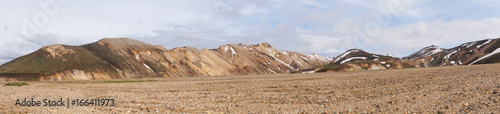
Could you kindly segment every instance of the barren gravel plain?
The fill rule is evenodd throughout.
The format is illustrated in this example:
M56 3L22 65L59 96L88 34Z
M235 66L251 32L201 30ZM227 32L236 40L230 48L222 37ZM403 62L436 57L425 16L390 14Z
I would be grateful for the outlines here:
M31 86L6 86L0 87L0 113L392 113L484 113L500 113L500 64L461 66L388 70L373 71L303 74L253 75L197 77L185 77L133 79L76 81L54 81L26 82ZM15 106L17 98L23 100L24 98L37 100L46 99L115 99L115 106L91 106L31 107ZM13 82L1 82L2 85Z

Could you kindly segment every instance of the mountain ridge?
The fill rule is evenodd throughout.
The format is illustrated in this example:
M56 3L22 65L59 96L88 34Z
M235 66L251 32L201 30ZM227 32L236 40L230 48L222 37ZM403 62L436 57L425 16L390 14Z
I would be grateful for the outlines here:
M0 66L0 80L78 80L101 79L130 78L157 77L199 76L230 75L272 74L302 72L302 73L374 70L426 67L481 64L494 63L500 63L500 39L488 39L469 42L449 49L441 48L435 45L427 46L408 56L400 58L387 55L370 53L360 49L350 49L338 56L330 58L325 58L316 54L306 55L291 51L279 51L267 43L244 45L246 44L227 44L214 49L199 49L189 46L166 49L162 46L149 44L141 41L125 38L105 38L95 42L78 46L64 45L60 44L45 46L29 54L19 57Z
M444 66L467 65L477 64L500 63L500 37L495 39L488 39L475 41L464 43L458 46L448 49L441 48L435 45L427 46L408 56L401 58L393 57L388 55L384 56L380 54L372 54L359 49L352 49L348 50L334 59L332 62L327 65L315 68L313 72L327 72L350 71L370 70L391 69L405 68L424 67ZM386 59L380 60L379 58L375 59L375 57L383 57ZM312 71L304 71L308 73ZM384 66L389 65L391 66Z
M255 45L233 44L224 45L214 49L197 49L193 47L179 47L168 50L161 46L156 46L136 40L125 38L105 38L93 43L86 44L78 46L56 45L45 46L34 52L15 59L0 66L0 76L7 80L78 80L101 79L128 78L157 77L200 76L225 75L271 74L292 72L301 69L316 67L328 63L322 59L313 58L296 52L288 51L279 51L267 43L263 43ZM16 78L14 74L20 74Z

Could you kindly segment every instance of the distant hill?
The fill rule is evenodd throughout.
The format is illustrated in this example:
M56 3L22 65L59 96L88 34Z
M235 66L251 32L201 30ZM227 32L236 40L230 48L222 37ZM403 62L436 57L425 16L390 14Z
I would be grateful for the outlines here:
M374 54L358 49L351 49L334 58L325 58L315 54L309 55L288 51L279 51L267 43L253 45L231 44L221 46L216 49L197 49L193 47L180 47L169 50L163 47L149 44L136 40L124 38L108 38L92 43L79 46L57 45L46 46L34 52L15 59L0 66L0 80L78 80L101 79L158 77L201 76L267 74L290 73L338 72L347 71L374 70L444 66L500 63L500 39L490 39L468 42L450 49L446 49L433 45L424 48L408 56L401 58L394 57L390 55Z
M216 49L205 49L199 50L193 47L180 47L169 50L161 46L157 46L149 44L136 40L125 38L106 38L94 43L78 46L56 45L46 46L34 52L15 59L0 66L0 78L7 80L78 80L101 79L130 78L155 77L201 76L224 75L272 74L293 72L298 70L311 68L323 65L330 61L318 55L307 56L296 52L286 51L279 51L267 43L254 45L234 44L223 45Z
M332 72L349 71L370 70L392 69L403 68L405 64L398 58L392 57L392 56L376 54L369 53L359 49L351 49L336 57L332 62L327 65L316 68L315 67L315 72Z

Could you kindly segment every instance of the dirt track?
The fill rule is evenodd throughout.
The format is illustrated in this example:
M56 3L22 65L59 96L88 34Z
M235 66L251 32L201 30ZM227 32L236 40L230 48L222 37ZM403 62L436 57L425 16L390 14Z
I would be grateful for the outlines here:
M373 71L312 74L261 75L243 76L184 77L176 78L128 79L122 80L146 80L150 82L100 83L104 80L81 81L35 82L27 82L30 86L15 87L9 86L0 87L0 112L15 113L42 113L46 112L59 113L124 113L129 112L190 113L281 113L285 112L294 113L325 113L391 113L395 112L404 113L455 113L459 112L472 113L500 113L500 63L491 65L442 67ZM74 106L66 107L15 107L16 100L25 98L38 100L47 99L85 99L106 98L115 99L116 106L78 107ZM1 82L2 86L8 82Z

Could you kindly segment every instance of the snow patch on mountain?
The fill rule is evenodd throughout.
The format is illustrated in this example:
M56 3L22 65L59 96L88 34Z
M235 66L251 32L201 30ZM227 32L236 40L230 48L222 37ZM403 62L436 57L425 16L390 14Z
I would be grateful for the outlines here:
M316 54L311 54L313 55L308 55L309 58L316 59L321 59L323 57L320 57L320 56Z
M496 50L478 59L469 64L470 65L471 65L477 62L486 58L488 58L493 55L500 53L500 48L497 48Z
M361 59L365 60L368 58L364 57L353 57L346 59L341 62L340 64L342 64L346 62L348 62L354 59Z
M448 60L452 54L454 54L458 52L459 51L455 50L454 51L450 53L444 57L447 62Z
M144 66L148 69L154 72L148 65L143 63Z
M328 57L324 57L329 61L331 61L336 58L332 56Z
M340 60L346 56L353 52L358 52L358 50L350 50L352 51L345 52L345 53L341 55L336 59L335 60L333 63L334 63Z
M487 41L482 44L477 46L477 48L479 48L491 42L492 40L493 39L488 39L488 41Z
M299 61L295 61L302 66L305 66Z
M231 52L232 50L232 55L237 55L236 51L231 47L230 48Z
M270 54L272 55L270 56L274 56L275 54L276 53L272 50L268 48L267 49L269 53Z
M270 57L272 57L277 61L290 68L295 69L294 67L290 66L290 64L288 64L273 56Z
M431 53L426 56L432 55L443 51L445 51L439 48L436 49L432 51L431 52Z
M433 55L440 52L445 51L437 46L433 45L426 47L413 54L409 56L403 58L409 59L413 59L411 60L415 59L422 58Z
M276 72L270 69L270 68L266 69L273 73L277 73Z
M310 59L302 56L299 57L305 60L309 60Z
M453 66L457 65L455 61L451 61L450 64L455 65Z
M330 61L328 60L327 59L316 54L311 54L313 55L308 55L308 57L315 60L324 61Z
M463 44L462 46L466 45L464 46L467 48L468 48L472 46L478 42L471 42L469 43Z

